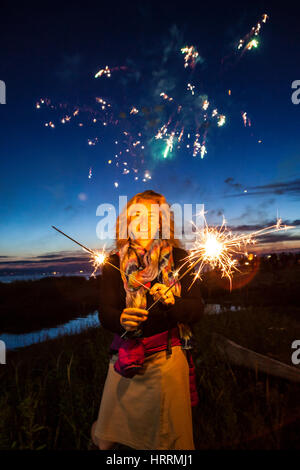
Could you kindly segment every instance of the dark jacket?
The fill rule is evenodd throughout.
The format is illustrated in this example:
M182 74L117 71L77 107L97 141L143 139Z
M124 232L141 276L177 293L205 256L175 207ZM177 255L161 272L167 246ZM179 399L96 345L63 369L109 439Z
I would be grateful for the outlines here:
M190 325L200 320L204 310L204 303L201 296L200 289L200 281L198 280L194 283L190 290L188 290L194 277L188 274L181 280L181 298L175 297L175 305L167 306L159 302L151 309L147 320L141 324L143 329L143 336L148 337L170 329L176 326L177 322L186 323ZM120 316L124 308L126 308L126 294L120 272L108 264L104 264L102 274L100 292L99 321L104 328L120 335L125 331L120 324ZM174 268L176 269L183 264L183 259L188 255L186 251L180 248L173 247ZM110 256L109 262L119 267L119 256L116 254ZM153 298L147 291L147 304L148 308L153 302ZM151 286L158 282L153 279Z

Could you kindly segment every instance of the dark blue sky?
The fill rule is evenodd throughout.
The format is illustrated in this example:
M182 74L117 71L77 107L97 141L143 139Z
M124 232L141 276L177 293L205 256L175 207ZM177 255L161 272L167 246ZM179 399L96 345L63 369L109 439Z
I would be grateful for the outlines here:
M286 6L276 7L263 2L226 2L220 5L212 1L204 6L199 3L146 2L67 3L7 5L1 13L0 26L1 51L0 79L5 81L7 89L7 104L0 106L1 202L0 255L21 258L78 249L50 228L53 224L95 249L103 244L96 237L96 207L103 202L117 205L119 195L132 196L146 188L163 193L170 203L205 203L209 223L221 223L220 212L224 213L230 226L263 225L276 219L277 208L282 219L299 225L300 163L300 107L291 102L291 82L300 78L299 54L300 8ZM41 98L50 97L54 102L87 103L91 98L107 92L107 83L94 79L94 73L107 64L114 67L130 62L147 72L147 60L159 62L162 49L167 44L169 31L175 25L187 44L194 44L205 60L199 69L202 90L219 103L227 119L225 126L208 134L207 154L203 160L186 152L174 152L172 160L154 162L149 148L146 165L151 171L152 181L134 181L131 175L122 175L107 162L114 154L113 143L106 139L91 149L87 144L87 138L102 134L90 128L56 126L55 130L44 127L47 110L40 113L34 105ZM230 59L222 69L221 59L231 54L235 45L257 22L264 12L270 17L262 31L258 48L245 53L240 60ZM281 248L300 247L298 230L283 235ZM139 83L137 102L148 93L148 80L142 78ZM251 128L243 126L241 111L247 111L252 123ZM116 104L125 96L115 86L111 98ZM131 88L126 99L133 102L135 90ZM90 166L93 170L92 179L87 178ZM119 181L119 187L115 189L113 182Z

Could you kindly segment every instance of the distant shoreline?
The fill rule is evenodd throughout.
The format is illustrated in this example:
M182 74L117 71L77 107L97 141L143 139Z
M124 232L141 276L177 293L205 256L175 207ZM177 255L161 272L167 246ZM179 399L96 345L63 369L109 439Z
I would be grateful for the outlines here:
M3 275L0 274L0 282L7 283L18 281L36 280L49 278L56 277L72 277L70 276L83 277L89 280L89 278L91 274L86 272L80 273L62 273L57 271L54 275L54 272L50 273L23 274L19 274Z

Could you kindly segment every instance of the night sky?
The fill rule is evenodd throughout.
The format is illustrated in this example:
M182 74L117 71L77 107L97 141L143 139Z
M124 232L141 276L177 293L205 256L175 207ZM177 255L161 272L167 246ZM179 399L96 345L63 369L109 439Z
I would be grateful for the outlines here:
M92 248L100 248L103 242L96 237L97 206L102 203L118 204L119 194L129 197L148 188L163 193L170 203L204 203L209 223L220 224L224 213L229 226L236 229L258 228L275 222L278 212L283 221L296 226L294 230L265 239L264 250L300 248L300 204L300 106L292 103L292 82L300 79L299 41L300 27L300 7L291 7L282 2L280 7L262 2L187 2L111 2L73 4L69 3L11 4L1 7L0 32L1 48L0 77L6 84L6 105L0 105L1 207L0 242L1 268L7 268L9 261L34 260L38 262L53 256L59 259L79 252L77 247L50 228L55 225ZM194 81L200 93L208 95L226 116L224 127L209 130L206 144L207 153L203 159L185 150L175 151L166 159L155 159L151 145L145 149L145 167L150 171L152 179L146 182L134 181L132 174L122 175L119 169L107 163L115 155L113 127L106 135L101 127L79 127L73 123L67 126L45 127L45 121L57 116L46 109L38 110L35 103L46 97L57 103L62 102L88 104L95 96L107 96L118 108L151 101L151 72L159 73L163 56L175 32L182 40L182 46L195 45L204 61L196 66ZM248 51L240 58L233 53L239 40L255 25L264 12L270 16L260 35L258 48ZM125 72L119 71L110 78L94 79L95 73L106 65L117 67L130 64L139 79L136 87ZM184 81L183 57L179 50L178 63L164 63L164 73L170 65L170 80ZM246 111L251 120L251 126L244 127L241 111ZM96 146L89 146L87 139L97 137L101 140ZM87 177L92 167L92 178Z

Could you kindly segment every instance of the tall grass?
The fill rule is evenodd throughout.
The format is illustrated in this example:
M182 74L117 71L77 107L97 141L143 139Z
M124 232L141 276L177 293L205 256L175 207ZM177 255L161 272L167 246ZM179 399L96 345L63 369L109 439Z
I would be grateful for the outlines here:
M223 449L265 448L269 449L300 448L300 421L299 398L300 386L245 369L233 367L219 354L212 338L212 332L218 332L243 345L290 363L291 341L300 337L299 325L284 315L275 315L272 309L247 309L242 311L204 317L195 327L195 344L193 355L196 366L198 388L200 403L193 411L195 443L197 449ZM97 416L109 360L108 351L112 335L98 326L75 335L66 336L28 347L20 351L8 352L6 365L0 367L1 392L0 397L0 449L71 449L87 449L90 438L90 426Z

